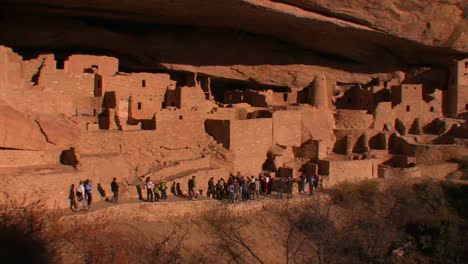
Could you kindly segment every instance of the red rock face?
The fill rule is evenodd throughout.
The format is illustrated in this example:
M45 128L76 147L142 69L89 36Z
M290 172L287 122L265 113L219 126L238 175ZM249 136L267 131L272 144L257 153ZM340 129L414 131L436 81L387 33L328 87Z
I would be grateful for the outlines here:
M4 102L0 100L0 147L3 148L19 149L32 150L41 150L46 148L46 141L37 124L34 120L28 118Z
M51 143L55 145L71 145L79 139L80 135L80 129L72 122L64 116L58 116L43 114L37 114L35 117L35 122L39 125L41 130L43 134L46 138L47 142Z
M250 79L263 83L301 87L311 82L310 72L326 74L329 80L335 79L344 82L366 82L371 79L363 74L375 74L403 69L408 66L447 65L451 59L464 57L468 51L466 30L467 24L463 1L448 1L424 4L420 1L374 1L360 0L351 2L316 0L302 1L298 0L270 1L263 0L201 1L140 1L136 4L129 0L114 2L109 0L90 3L75 0L64 3L54 0L38 1L22 0L4 6L2 42L11 46L24 48L28 50L59 50L74 53L86 52L113 55L119 58L123 68L142 71L166 68L202 72L212 75L245 80ZM41 17L33 15L41 13Z
M16 167L11 171L28 172L45 169L51 173L37 181L32 174L26 179L62 206L67 206L62 196L58 197L77 178L67 168L83 177L107 183L115 176L129 183L137 182L141 175L181 184L194 175L204 183L211 177L228 177L229 173L238 171L247 177L267 171L298 178L301 167L324 176L325 184L376 178L381 164L403 167L415 162L423 165L458 158L465 149L460 137L466 129L458 119L444 119L443 115L455 117L463 112L467 105L468 63L466 5L461 1L432 1L431 5L418 0L377 1L305 0L195 0L165 1L103 0L99 1L19 0L2 5L0 12L0 130L0 168ZM124 196L136 198L129 190ZM434 145L443 141L451 146ZM15 184L1 187L8 188L14 190ZM16 157L19 162L10 164Z

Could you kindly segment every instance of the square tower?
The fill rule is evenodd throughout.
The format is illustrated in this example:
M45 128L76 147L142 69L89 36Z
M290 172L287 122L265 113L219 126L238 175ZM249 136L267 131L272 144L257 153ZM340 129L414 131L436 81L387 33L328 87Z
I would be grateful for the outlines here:
M459 61L455 61L452 65L451 70L450 79L446 96L445 102L446 106L445 109L447 116L451 117L455 117L459 114L467 111L468 105L468 58Z

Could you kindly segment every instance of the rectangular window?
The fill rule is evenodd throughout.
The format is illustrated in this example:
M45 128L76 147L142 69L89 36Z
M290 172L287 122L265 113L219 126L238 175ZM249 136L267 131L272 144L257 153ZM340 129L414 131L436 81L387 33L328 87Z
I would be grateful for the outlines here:
M146 80L142 80L142 87L146 87Z
M409 112L410 112L410 106L408 104L406 107L406 111Z
M137 106L138 110L141 110L142 106L142 103L140 102L138 102Z

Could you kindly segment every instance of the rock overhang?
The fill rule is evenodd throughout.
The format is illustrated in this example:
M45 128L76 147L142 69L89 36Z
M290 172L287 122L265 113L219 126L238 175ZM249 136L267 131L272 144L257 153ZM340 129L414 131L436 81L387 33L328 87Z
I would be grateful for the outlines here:
M462 2L435 3L433 7L424 6L416 1L397 1L389 6L361 1L346 5L335 1L269 1L263 0L187 1L145 1L96 2L68 1L64 3L55 0L25 1L6 1L0 22L5 29L0 40L4 44L23 50L40 52L45 50L108 54L118 57L125 69L146 71L158 69L168 69L196 71L212 75L236 79L253 79L258 82L278 85L303 86L311 79L311 71L326 72L342 80L361 82L370 78L356 75L389 72L415 66L427 66L444 67L453 59L468 56L465 38L466 20L463 16ZM451 10L451 17L445 16Z

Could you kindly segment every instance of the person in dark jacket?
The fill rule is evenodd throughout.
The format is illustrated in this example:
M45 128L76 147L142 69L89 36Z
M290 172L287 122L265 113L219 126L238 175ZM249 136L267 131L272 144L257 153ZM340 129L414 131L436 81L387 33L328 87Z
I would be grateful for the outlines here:
M207 195L208 199L210 197L214 199L215 197L215 188L214 179L212 176L208 182L208 186Z
M69 193L70 205L70 209L73 211L77 211L78 209L77 201L76 200L75 185L73 184L71 184Z
M117 203L118 202L119 186L117 182L116 183L116 178L114 177L112 182L111 183L111 191L113 192L113 196L111 200L111 202Z

